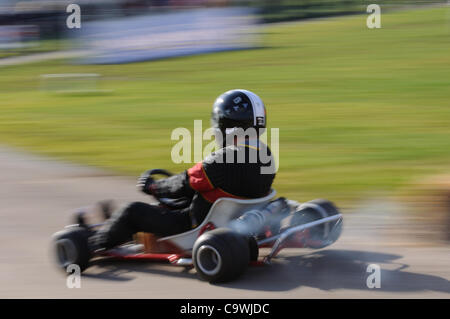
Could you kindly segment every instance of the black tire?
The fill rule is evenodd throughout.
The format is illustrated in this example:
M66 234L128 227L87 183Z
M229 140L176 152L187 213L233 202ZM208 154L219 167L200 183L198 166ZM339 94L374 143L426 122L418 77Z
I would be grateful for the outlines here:
M339 210L337 208L331 201L323 199L316 199L304 204L308 204L308 203L319 206L326 215L325 216L318 210L312 207L306 207L296 211L293 215L289 224L290 227L299 225L314 221L322 218L340 214ZM311 248L319 249L330 245L336 241L339 238L342 231L343 222L341 218L340 220L316 226L309 229L310 234L310 238L314 240L315 244L308 245Z
M52 239L53 245L53 250L58 267L65 271L70 264L75 264L79 266L81 271L84 271L89 265L89 260L91 259L91 255L88 244L89 233L85 228L79 227L70 227L54 234Z
M252 236L251 235L248 239L249 246L250 260L251 261L257 261L259 256L259 249L256 238Z
M225 228L219 228L214 230L206 232L198 238L193 247L193 260L194 266L200 278L211 283L226 282L235 279L244 273L248 266L250 261L250 251L248 238L229 229Z

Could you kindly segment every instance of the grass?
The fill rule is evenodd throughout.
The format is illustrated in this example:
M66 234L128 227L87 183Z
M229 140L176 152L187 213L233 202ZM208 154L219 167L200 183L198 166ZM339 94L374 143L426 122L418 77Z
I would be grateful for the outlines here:
M45 53L55 51L64 48L65 41L59 40L42 40L38 41L32 43L35 44L28 47L12 49L0 49L0 59L21 56L36 54L41 53Z
M280 168L274 185L279 194L300 200L322 197L343 201L356 199L380 192L392 192L420 177L450 170L450 8L434 8L382 14L382 29L368 30L365 24L366 15L327 19L313 22L273 25L264 29L264 49L220 53L134 64L102 66L70 65L61 60L0 69L0 142L75 162L112 169L121 173L135 175L148 168L162 167L177 171L187 168L189 164L174 164L170 159L171 148L177 142L170 139L171 131L177 127L193 128L193 119L202 119L206 126L214 97L231 88L246 88L259 94L267 105L269 127L280 127ZM112 93L70 94L56 94L39 91L39 75L47 73L85 73L100 73L103 77L100 86Z

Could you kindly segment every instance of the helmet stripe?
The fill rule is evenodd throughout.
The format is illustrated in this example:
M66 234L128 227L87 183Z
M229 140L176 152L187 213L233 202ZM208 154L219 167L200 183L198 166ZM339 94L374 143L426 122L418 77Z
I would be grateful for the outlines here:
M255 127L257 124L257 118L259 117L264 119L264 123L266 122L265 115L265 109L263 101L257 95L250 91L241 89L238 91L240 91L246 95L250 100L252 104L253 109L254 123Z

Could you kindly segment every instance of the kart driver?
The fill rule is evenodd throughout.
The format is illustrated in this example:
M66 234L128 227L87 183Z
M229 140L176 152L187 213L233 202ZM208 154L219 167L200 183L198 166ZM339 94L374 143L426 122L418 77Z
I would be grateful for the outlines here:
M266 113L263 101L255 94L246 90L232 90L224 93L217 98L213 106L211 122L216 132L216 140L222 148L184 172L161 180L155 180L147 174L143 174L138 181L138 188L145 193L160 198L175 198L186 197L190 199L190 205L183 209L170 209L161 205L153 205L142 202L134 202L115 212L98 231L89 238L91 250L108 249L126 242L132 239L132 235L138 232L152 233L161 237L168 236L184 232L196 227L203 221L212 205L218 198L225 197L239 198L243 199L264 197L270 192L272 183L275 176L274 161L268 146L261 142L259 138L266 126Z

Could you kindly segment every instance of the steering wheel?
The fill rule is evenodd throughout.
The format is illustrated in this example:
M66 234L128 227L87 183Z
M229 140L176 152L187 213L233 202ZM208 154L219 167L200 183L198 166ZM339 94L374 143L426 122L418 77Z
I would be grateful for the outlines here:
M173 198L168 198L162 197L160 198L153 195L158 201L158 202L164 206L165 206L170 209L182 209L188 207L191 203L192 199L188 197ZM173 176L174 175L170 172L166 170L162 169L152 169L145 172L155 180L154 176L161 175L167 177Z

